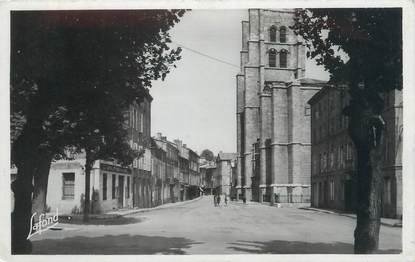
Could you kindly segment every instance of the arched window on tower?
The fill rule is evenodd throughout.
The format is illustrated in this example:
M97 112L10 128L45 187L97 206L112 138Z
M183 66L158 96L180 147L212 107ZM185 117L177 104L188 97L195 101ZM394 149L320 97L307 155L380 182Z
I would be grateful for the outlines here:
M269 31L270 41L271 42L276 42L276 36L277 28L276 30L275 26L271 26Z
M286 43L287 41L287 31L285 26L281 26L279 32L280 30L280 42L282 43Z
M279 56L279 60L280 68L287 68L287 58L288 54L287 50L284 49L280 51Z
M276 67L276 50L274 49L270 49L268 53L269 53L269 67Z

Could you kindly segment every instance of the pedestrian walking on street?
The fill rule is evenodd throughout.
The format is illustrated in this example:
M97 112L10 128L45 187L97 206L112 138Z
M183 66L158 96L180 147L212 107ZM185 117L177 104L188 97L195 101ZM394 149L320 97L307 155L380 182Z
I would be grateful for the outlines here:
M225 193L225 198L224 199L226 207L228 202L227 196Z
M213 198L214 200L214 205L216 208L217 204L217 198L216 193Z
M218 193L217 198L217 206L220 206L220 199L221 201L220 196Z

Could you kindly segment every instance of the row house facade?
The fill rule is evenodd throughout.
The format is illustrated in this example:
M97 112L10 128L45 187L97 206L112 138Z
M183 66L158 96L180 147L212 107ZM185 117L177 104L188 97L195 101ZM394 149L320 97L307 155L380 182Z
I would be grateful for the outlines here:
M165 174L163 184L163 194L165 197L164 203L173 202L177 202L179 199L178 195L180 190L179 181L179 150L173 142L168 141L166 137L161 135L159 132L156 137L153 138L158 146L163 149L166 153L165 164Z
M199 157L195 152L180 143L172 143L158 133L156 137L151 137L151 106L152 98L148 92L142 102L132 104L125 113L125 121L124 126L128 132L129 143L132 148L142 153L129 167L124 167L113 161L99 160L95 161L91 174L90 189L92 213L104 213L112 210L132 208L147 208L167 203L191 199L200 195L201 182L198 163ZM85 189L85 155L79 154L72 161L60 160L53 163L49 172L48 189L46 204L52 210L58 209L60 214L75 214L83 212Z
M135 159L130 167L123 167L114 161L100 160L95 161L92 168L90 181L91 213L101 213L116 209L131 208L143 208L151 206L151 189L152 185L151 176L151 152L150 148L151 136L151 107L152 97L147 91L143 100L139 103L133 103L126 111L124 117L125 118L124 127L127 131L131 148L142 151L142 157ZM71 214L81 213L83 211L85 191L85 155L81 153L75 156L73 161L61 160L53 162L49 171L48 186L48 190L46 202L47 206L54 210L58 208L60 213Z
M348 118L341 113L349 98L347 92L342 87L327 86L311 98L309 102L312 116L311 126L312 138L312 152L311 156L312 162L311 176L312 190L311 200L314 207L325 208L347 211L353 211L357 201L356 176L356 168L357 162L355 149L353 143L348 134ZM386 123L385 153L382 160L384 164L383 171L384 184L382 200L382 212L384 217L397 218L402 217L402 134L403 130L402 113L402 91L395 90L385 94L385 106L382 115Z
M199 158L198 154L194 151L190 149L189 152L189 193L188 191L189 196L193 197L198 196L202 194L202 180L200 175L199 166Z
M135 103L130 106L129 115L127 118L129 120L126 127L129 133L130 141L130 146L134 149L144 153L141 157L134 160L132 166L132 173L133 203L133 207L143 208L152 207L151 189L153 186L152 182L151 165L151 105L152 97L147 93L146 99L139 104Z
M156 137L153 138L156 144L166 152L165 171L165 178L163 183L164 187L164 203L188 200L200 196L202 183L199 168L199 157L197 153L183 144L181 140L177 139L172 142L167 140L167 138L160 133L157 133Z
M179 197L181 201L186 200L188 197L190 181L190 172L189 167L190 167L189 163L190 163L189 159L190 155L190 149L187 148L186 144L183 144L181 140L177 139L173 141L176 145L179 151L179 171L180 191L180 195Z

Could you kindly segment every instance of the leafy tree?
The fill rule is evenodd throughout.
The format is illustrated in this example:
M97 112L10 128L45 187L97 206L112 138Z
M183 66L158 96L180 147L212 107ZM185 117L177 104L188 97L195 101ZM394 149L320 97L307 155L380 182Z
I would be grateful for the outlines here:
M355 253L374 253L378 248L381 212L382 176L382 156L384 151L385 123L381 115L384 103L382 94L395 89L402 89L402 12L400 8L352 9L318 9L298 10L296 22L292 29L304 38L309 49L307 53L308 57L316 58L317 63L323 65L330 74L332 84L346 83L347 89L350 96L350 103L344 108L344 112L349 118L348 132L357 150L357 171L358 201L356 209L357 223L354 233L355 240L354 247ZM349 58L344 58L336 51L343 51ZM322 37L327 33L327 37Z
M205 159L209 161L213 161L214 157L214 155L212 151L208 149L204 149L206 150L203 150L200 156L200 157Z
M165 78L174 62L180 58L180 49L169 49L170 38L168 31L183 16L184 10L147 10L121 11L13 11L11 15L11 132L12 162L18 169L17 180L11 185L15 195L15 208L12 214L12 253L29 253L32 245L26 240L29 230L32 205L33 179L35 183L34 197L46 199L47 175L52 159L68 158L68 150L74 152L86 151L90 159L107 156L128 164L136 152L128 151L125 134L122 129L124 119L123 113L131 103L141 101L152 80Z

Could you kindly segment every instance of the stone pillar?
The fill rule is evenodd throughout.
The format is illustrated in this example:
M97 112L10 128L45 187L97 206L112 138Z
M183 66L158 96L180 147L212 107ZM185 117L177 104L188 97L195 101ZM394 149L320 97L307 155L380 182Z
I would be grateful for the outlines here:
M263 197L265 194L266 189L267 167L267 156L266 154L267 140L271 139L272 133L272 125L271 94L271 90L269 86L267 86L262 90L261 97L261 105L260 109L261 117L261 128L260 151L260 171L259 194L259 202L263 202Z
M250 105L245 106L245 139L244 166L245 184L246 198L249 202L251 199L251 188L253 172L252 160L253 156L252 154L253 150L253 145L256 141L259 135L258 129L259 111L257 101L258 96L256 95L257 91L257 87L256 78L251 80L250 91L248 91L248 85L246 94L249 95L250 101Z
M237 175L236 196L236 200L239 200L239 195L241 192L242 181L243 171L243 166L244 164L243 159L244 149L243 151L244 145L244 108L245 102L244 104L245 97L244 99L245 87L244 83L245 81L245 77L242 73L237 76L237 99L236 97L237 105L237 150Z
M395 205L396 214L396 218L401 219L402 219L402 211L403 207L402 202L402 170L396 170L395 173L395 184L396 188L395 193L396 201Z
M275 200L274 193L275 193L274 186L271 185L270 190L270 205L274 205L275 204Z
M288 171L288 183L301 184L304 182L302 178L303 174L302 165L303 158L302 149L304 143L302 133L302 128L300 128L303 124L304 107L301 96L300 83L295 80L288 88L287 92L288 98L288 155L289 162Z
M252 153L253 145L259 137L259 96L261 80L260 79L260 64L259 59L260 55L259 32L260 21L259 10L255 9L249 9L249 29L248 52L249 62L244 66L245 84L244 127L244 170L245 186L244 184L245 197L247 201L252 201L251 192L252 178L253 174L252 163L253 158Z
M288 142L287 131L288 122L287 99L287 90L285 84L280 84L278 85L274 85L272 91L272 112L273 116L272 133L272 163L271 168L272 178L271 176L272 187L271 194L272 192L271 200L274 201L274 194L282 193L278 185L284 184L285 186L288 182L288 151L287 146Z

